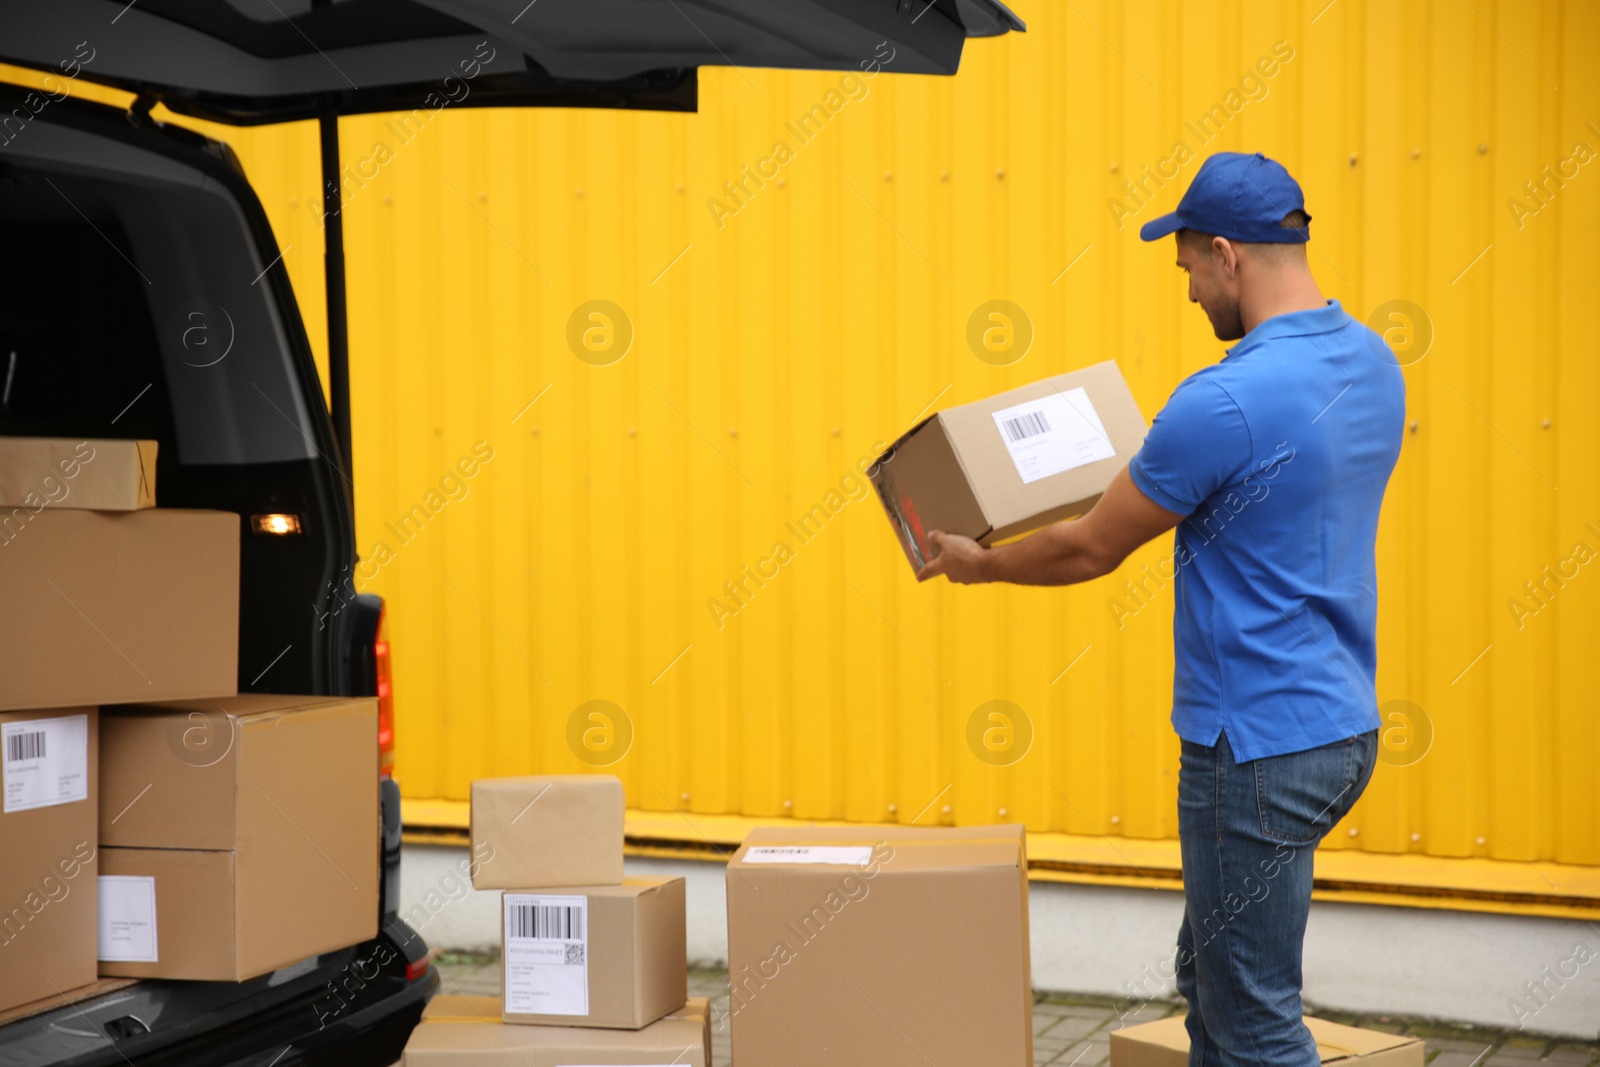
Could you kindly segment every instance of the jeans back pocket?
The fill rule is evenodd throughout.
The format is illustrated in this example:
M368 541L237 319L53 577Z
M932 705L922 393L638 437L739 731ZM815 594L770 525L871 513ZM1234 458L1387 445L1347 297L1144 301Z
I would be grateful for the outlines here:
M1303 845L1319 840L1347 813L1362 793L1373 768L1375 753L1375 731L1305 751L1258 759L1255 763L1256 791L1261 833L1268 838L1290 844Z

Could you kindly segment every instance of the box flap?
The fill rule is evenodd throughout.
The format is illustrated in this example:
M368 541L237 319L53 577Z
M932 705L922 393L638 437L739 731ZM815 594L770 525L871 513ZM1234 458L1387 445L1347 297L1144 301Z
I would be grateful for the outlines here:
M1332 1062L1356 1056L1363 1056L1419 1042L1417 1037L1393 1034L1349 1026L1307 1016L1303 1020L1317 1042L1319 1055L1323 1062Z

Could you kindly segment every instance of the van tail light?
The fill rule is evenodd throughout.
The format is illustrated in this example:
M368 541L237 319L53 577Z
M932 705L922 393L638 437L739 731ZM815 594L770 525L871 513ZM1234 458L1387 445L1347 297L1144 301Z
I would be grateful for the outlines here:
M430 963L428 956L424 955L419 959L408 962L406 972L406 980L410 982L422 977L427 973Z
M380 776L393 778L395 757L394 712L390 643L387 636L386 617L387 612L385 608L380 611L376 637L373 644L374 670L378 708L378 736L380 759Z

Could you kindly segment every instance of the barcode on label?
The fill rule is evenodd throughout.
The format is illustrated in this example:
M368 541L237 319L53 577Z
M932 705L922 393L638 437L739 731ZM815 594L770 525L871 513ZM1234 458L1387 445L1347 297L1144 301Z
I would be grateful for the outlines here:
M541 940L580 940L584 938L583 925L583 907L513 904L508 909L506 918L510 937ZM568 963L583 962L581 958L572 960L569 953ZM577 946L581 954L582 946Z
M1017 442L1049 432L1052 428L1042 411L1029 411L1004 420L1002 424L1009 440L1013 442Z
M45 733L41 731L9 735L6 739L6 762L17 762L43 758L46 754Z

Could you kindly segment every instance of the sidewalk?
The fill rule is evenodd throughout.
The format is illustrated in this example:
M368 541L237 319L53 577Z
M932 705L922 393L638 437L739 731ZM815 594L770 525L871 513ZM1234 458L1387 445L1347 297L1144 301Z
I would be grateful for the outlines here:
M1429 1067L1600 1067L1600 1043L1578 1044L1541 1039L1512 1031L1500 1031L1380 1016L1355 1016L1342 1013L1318 1012L1330 1020L1388 1032L1417 1034L1426 1040ZM1149 1002L1119 1024L1119 1006L1110 999L1038 992L1034 1008L1035 1064L1063 1067L1103 1067L1109 1060L1109 1033L1118 1026L1149 1021L1182 1011L1182 1002ZM441 992L499 996L501 988L498 958L445 954L436 959L442 978ZM689 995L711 997L714 1009L726 1006L727 977L724 971L695 969L690 972ZM731 1067L727 1029L713 1024L714 1067Z

